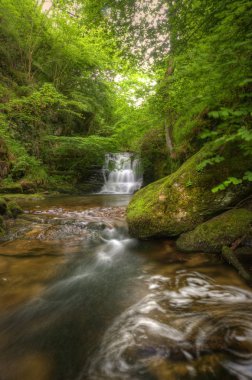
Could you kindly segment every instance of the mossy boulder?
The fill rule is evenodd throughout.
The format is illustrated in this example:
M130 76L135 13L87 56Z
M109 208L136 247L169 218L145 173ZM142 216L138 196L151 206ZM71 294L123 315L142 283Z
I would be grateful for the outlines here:
M127 219L131 235L140 238L161 237L166 236L168 237L177 236L184 232L191 230L201 223L220 213L227 207L238 202L251 191L251 187L248 183L244 184L228 186L225 190L214 193L210 190L226 179L231 176L240 178L245 171L249 170L249 160L238 153L234 156L233 151L234 147L228 145L222 153L225 158L221 163L207 166L204 170L199 171L197 165L203 161L207 156L209 148L205 147L185 162L177 171L166 177L147 186L136 193L133 197L127 209Z
M199 225L192 231L182 234L178 239L176 243L178 249L190 252L196 251L211 252L221 252L223 246L229 246L238 239L251 235L252 219L252 212L245 209L233 209L211 219Z

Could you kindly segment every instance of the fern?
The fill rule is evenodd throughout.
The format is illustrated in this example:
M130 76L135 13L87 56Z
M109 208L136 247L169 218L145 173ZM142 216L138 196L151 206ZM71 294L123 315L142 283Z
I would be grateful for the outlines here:
M196 170L199 172L203 171L209 164L211 166L217 164L223 161L224 161L224 157L220 156L221 155L217 155L211 158L207 159L206 159L199 164L197 165Z
M243 183L245 181L252 182L252 172L248 171L246 173L245 171L243 178L241 179L234 177L230 177L226 180L212 189L211 191L214 193L224 190L231 185L239 185Z

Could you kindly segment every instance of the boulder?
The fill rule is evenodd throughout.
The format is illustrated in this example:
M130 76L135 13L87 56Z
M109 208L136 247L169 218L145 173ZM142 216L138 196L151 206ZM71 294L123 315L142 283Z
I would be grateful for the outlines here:
M242 209L234 209L223 213L199 225L192 231L182 234L178 239L176 243L178 249L190 252L194 251L213 252L221 252L223 246L229 246L237 240L241 238L245 239L245 237L251 236L252 218L252 211L240 208Z
M168 237L177 236L184 232L191 230L201 223L209 219L224 210L229 206L235 204L245 197L251 190L251 185L248 183L237 185L230 185L224 190L214 193L210 190L231 176L239 178L249 169L250 164L249 160L238 153L234 155L234 147L228 145L222 153L225 158L223 162L213 165L209 165L202 170L197 170L200 163L205 160L209 151L208 147L203 148L197 153L185 162L177 171L166 177L147 186L136 193L133 197L127 209L127 219L131 235L139 238L162 237Z

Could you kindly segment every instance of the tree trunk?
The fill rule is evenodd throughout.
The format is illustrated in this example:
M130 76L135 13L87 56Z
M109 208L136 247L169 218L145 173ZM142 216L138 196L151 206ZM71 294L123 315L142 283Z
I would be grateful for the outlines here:
M174 152L174 148L172 136L172 121L169 122L169 126L166 118L164 122L165 128L165 136L167 149L169 154L171 158L175 159L176 157L176 153ZM171 118L172 120L172 117Z

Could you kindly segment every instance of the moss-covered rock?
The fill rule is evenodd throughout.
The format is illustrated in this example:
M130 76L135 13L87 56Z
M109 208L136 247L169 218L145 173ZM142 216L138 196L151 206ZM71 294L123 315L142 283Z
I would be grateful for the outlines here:
M230 176L239 177L247 170L249 170L250 161L240 155L233 155L233 146L228 146L222 154L226 159L219 164L207 166L204 170L198 171L196 166L204 160L209 149L205 147L189 159L174 173L158 181L151 184L137 192L133 197L127 209L127 219L131 235L142 238L169 236L177 236L184 232L191 230L201 223L209 219L224 210L226 207L236 203L252 190L249 184L232 185L221 191L214 193L210 190Z
M7 215L10 217L16 218L18 215L23 213L23 211L21 207L14 201L10 201L9 203L8 201L7 210Z
M9 193L12 194L22 193L23 192L22 185L21 187L20 183L12 182L5 183L3 182L0 186L0 193L7 194Z
M250 234L251 234L252 218L252 212L245 209L233 209L211 219L206 222L199 225L192 231L182 234L177 241L177 248L181 250L190 252L194 251L213 252L221 252L223 246L228 246L238 239Z
M2 215L6 214L7 210L7 203L5 199L4 198L0 198L0 214Z

